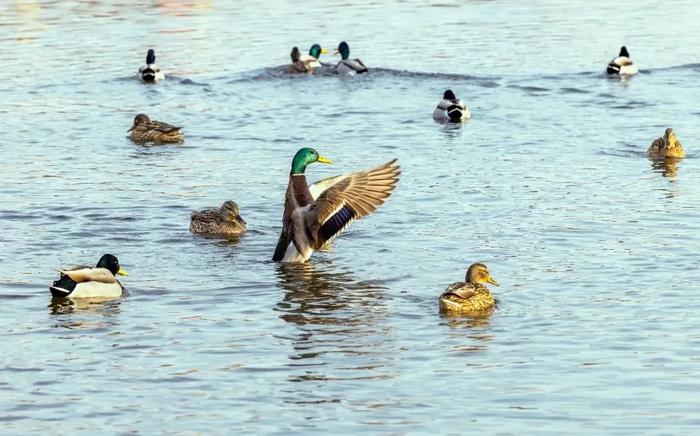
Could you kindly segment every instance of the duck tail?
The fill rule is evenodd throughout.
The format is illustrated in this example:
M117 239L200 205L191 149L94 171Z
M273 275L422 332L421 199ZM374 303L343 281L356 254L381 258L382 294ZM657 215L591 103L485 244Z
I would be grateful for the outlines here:
M451 105L447 110L447 114L451 122L459 122L462 120L463 114L463 109L458 105Z
M64 298L71 294L77 285L77 283L67 275L63 274L62 273L60 278L52 283L49 287L52 297L57 298Z
M156 78L156 72L152 69L150 67L144 68L141 73L141 76L144 81L144 82L151 83L155 82Z

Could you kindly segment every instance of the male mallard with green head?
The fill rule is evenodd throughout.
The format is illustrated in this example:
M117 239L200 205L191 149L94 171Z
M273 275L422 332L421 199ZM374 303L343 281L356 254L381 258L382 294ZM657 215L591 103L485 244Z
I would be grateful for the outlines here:
M131 140L139 144L151 142L156 144L169 143L183 143L184 137L180 131L183 127L177 127L164 122L152 120L145 114L138 114L134 119L132 127L127 131Z
M647 156L651 159L680 158L685 158L685 153L683 147L672 128L667 128L665 131L664 136L653 141L647 152Z
M246 232L246 223L240 215L239 207L234 201L225 201L220 208L211 208L196 212L191 213L191 220L190 231L195 234L203 234L215 236L237 236Z
M486 266L481 263L474 263L469 268L466 274L465 282L457 282L448 286L446 290L439 298L439 306L441 311L449 313L473 314L490 309L494 306L495 302L494 298L487 287L482 283L490 283L497 286L499 285L491 276Z
M471 117L470 111L462 101L456 97L452 90L449 89L444 92L442 100L438 104L433 113L433 119L437 121L445 123L449 122L456 123L462 123Z
M60 298L112 298L121 296L123 292L123 288L115 276L118 275L129 275L120 266L118 259L114 256L110 254L105 254L99 260L95 267L82 266L60 271L60 278L54 282L49 288L53 297Z
M273 261L288 262L304 262L317 250L340 234L351 222L370 214L388 198L398 182L400 171L395 159L370 170L356 172L324 179L310 186L306 182L305 171L308 165L317 162L328 164L333 163L311 148L302 148L294 155L285 199L282 231L273 257Z
M161 80L165 79L164 73L160 69L155 63L156 59L155 53L153 49L149 49L147 53L146 60L146 64L139 68L139 76L144 82L149 83L155 83Z
M365 73L369 70L364 63L359 59L349 59L350 50L348 44L344 41L342 41L334 52L335 55L340 54L342 59L337 64L334 71L341 75L352 74L360 74Z
M326 54L327 50L323 48L318 44L313 44L310 48L307 55L301 55L297 60L304 65L307 72L312 73L316 69L321 67L322 65L319 60L320 54ZM292 55L294 60L294 49Z

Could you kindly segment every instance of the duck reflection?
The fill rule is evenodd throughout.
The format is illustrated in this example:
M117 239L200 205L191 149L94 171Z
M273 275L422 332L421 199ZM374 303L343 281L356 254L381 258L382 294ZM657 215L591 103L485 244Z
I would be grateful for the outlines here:
M651 162L652 167L655 172L659 172L665 177L673 177L677 175L677 167L681 159L668 157L666 158L656 159L652 159Z
M305 264L280 264L277 272L281 288L286 292L275 310L282 312L279 318L297 327L297 331L286 338L291 340L294 352L289 358L293 367L303 367L303 374L290 376L290 381L306 381L313 380L387 378L387 374L382 371L388 352L383 348L388 334L389 326L382 322L386 318L387 312L384 302L385 288L376 282L356 280L351 273L334 270L331 265Z
M115 316L120 313L120 305L123 298L87 298L71 300L64 298L53 298L48 306L50 315L53 316L56 323L54 327L58 328L79 329L85 329L102 328L118 324ZM84 314L89 317L79 317ZM99 314L101 317L94 317Z

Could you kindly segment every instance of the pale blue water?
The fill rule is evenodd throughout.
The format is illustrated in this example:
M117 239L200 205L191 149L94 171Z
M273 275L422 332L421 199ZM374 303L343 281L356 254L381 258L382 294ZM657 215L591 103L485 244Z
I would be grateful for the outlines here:
M85 2L7 3L0 6L0 113L0 300L4 309L0 322L0 430L1 434L116 433L495 433L694 434L700 424L700 321L699 284L700 192L697 29L700 10L691 0L663 6L657 2L467 2L335 2L232 4L186 1L136 5ZM376 165L397 156L404 172L395 193L375 215L353 224L329 252L317 253L306 266L281 267L269 261L277 240L290 161L298 147L311 145L335 161L334 165L309 167L311 180ZM95 261L105 252L116 254L131 275L123 280L131 295L115 302L89 305L52 304L47 287L62 266ZM501 303L490 319L444 318L437 313L437 296L474 261L484 261L502 286L492 289ZM332 76L290 78L282 74L292 46L318 42L332 49L342 39L373 71L347 80ZM237 243L192 237L187 230L190 211L237 200L250 231ZM185 144L147 148L130 143L125 134L136 112L185 127ZM689 152L674 174L653 168L643 152L670 125ZM474 118L461 128L447 128L430 120L431 111L447 86L467 103ZM624 83L604 77L603 68L624 43L643 73ZM134 76L149 47L155 48L160 66L170 77L157 86L143 86Z

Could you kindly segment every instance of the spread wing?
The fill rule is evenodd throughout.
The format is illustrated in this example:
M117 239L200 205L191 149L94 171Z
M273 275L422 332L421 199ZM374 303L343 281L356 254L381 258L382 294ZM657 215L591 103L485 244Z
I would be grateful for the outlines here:
M395 187L400 175L399 167L395 159L371 170L352 173L343 177L321 193L316 202L306 215L307 225L314 239L314 249L318 249L338 235L350 222L368 215L385 202Z
M348 177L350 177L355 173L349 173L341 175L329 177L318 181L310 185L309 186L309 190L313 199L315 200L325 191L340 181Z
M92 268L88 267L86 268L77 269L66 271L60 271L62 275L66 275L76 282L80 283L93 281L103 283L116 283L116 279L112 273L106 268Z

